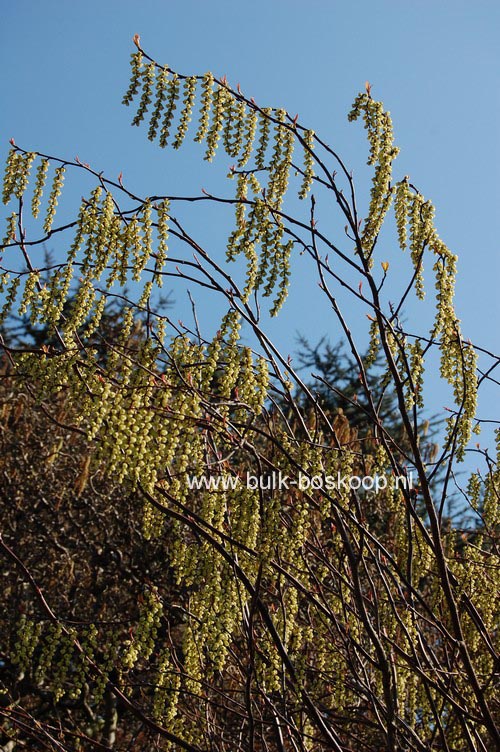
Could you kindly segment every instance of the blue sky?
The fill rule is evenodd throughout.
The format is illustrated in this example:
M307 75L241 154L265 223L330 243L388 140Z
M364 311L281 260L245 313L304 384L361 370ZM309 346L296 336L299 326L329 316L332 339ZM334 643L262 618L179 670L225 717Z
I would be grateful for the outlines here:
M128 62L134 33L140 33L144 49L159 61L183 73L200 73L210 70L236 84L263 105L283 106L333 146L354 170L360 196L368 195L365 142L361 126L347 123L346 115L356 94L369 79L375 97L382 99L393 116L397 143L402 149L396 164L396 176L411 175L412 181L437 206L436 222L441 236L459 256L458 308L465 336L490 349L499 351L498 321L500 312L497 290L500 273L499 234L500 96L498 82L500 67L500 5L496 0L440 2L435 0L358 2L276 0L245 2L178 0L91 0L85 3L19 0L3 4L0 53L3 65L0 157L6 153L10 136L22 147L72 158L75 154L112 177L122 170L127 184L143 195L173 191L198 193L201 186L211 189L212 173L193 149L163 153L147 141L145 131L129 128L131 114L119 104L129 78ZM293 353L298 330L314 341L324 334L336 341L339 330L325 310L315 305L317 297L310 272L297 266L291 297L282 317L272 323L272 332L285 353ZM433 392L430 404L438 410L447 398ZM210 304L199 297L199 311L210 319ZM218 242L214 227L207 230L215 249ZM179 300L179 311L186 316L187 307Z

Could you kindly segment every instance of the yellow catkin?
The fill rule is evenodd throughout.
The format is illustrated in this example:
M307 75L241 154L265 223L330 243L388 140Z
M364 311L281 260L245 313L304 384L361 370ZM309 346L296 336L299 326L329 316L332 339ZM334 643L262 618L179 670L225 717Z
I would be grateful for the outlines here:
M44 232L49 235L55 215L59 197L61 194L64 181L65 169L64 165L56 168L51 190L48 201L48 206L43 228Z

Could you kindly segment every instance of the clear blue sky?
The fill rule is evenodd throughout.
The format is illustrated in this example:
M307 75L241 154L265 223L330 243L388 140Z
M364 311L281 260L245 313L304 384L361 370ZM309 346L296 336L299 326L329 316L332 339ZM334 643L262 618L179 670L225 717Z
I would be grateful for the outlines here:
M413 182L436 204L439 234L459 256L458 308L465 336L490 349L499 350L498 322L500 311L497 288L500 277L499 230L500 103L499 74L500 5L497 0L439 2L435 0L359 2L276 0L246 2L178 0L90 0L86 2L3 0L0 36L3 78L1 86L2 110L0 156L5 156L10 136L25 148L70 157L76 155L114 177L122 170L128 184L143 195L175 189L197 193L202 185L210 189L210 173L195 155L164 153L146 141L145 131L129 128L130 114L119 102L128 82L132 34L140 33L143 47L156 59L184 73L201 73L209 69L241 85L244 92L264 105L283 106L335 147L360 176L359 193L369 189L363 169L365 143L361 127L345 122L352 100L368 79L373 85L373 94L391 110L401 154L397 162L397 175L410 174ZM285 315L272 326L284 352L293 352L297 330L314 340L325 334L335 341L338 330L311 303L307 274L299 272Z

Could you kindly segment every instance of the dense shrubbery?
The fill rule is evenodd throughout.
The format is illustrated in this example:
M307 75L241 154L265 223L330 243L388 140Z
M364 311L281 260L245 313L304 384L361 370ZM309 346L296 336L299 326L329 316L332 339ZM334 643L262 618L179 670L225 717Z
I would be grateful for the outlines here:
M25 151L13 143L4 180L4 201L13 205L4 242L2 359L2 551L5 559L2 727L5 749L372 750L488 750L498 743L496 683L498 624L498 464L484 451L484 471L472 474L461 498L471 521L459 529L447 514L455 472L480 424L475 415L478 388L500 362L494 356L478 370L476 348L462 337L453 299L456 258L436 233L433 207L406 178L393 181L394 146L390 116L368 91L357 96L349 119L364 119L373 175L368 214L361 222L349 171L330 147L281 109L262 108L210 74L186 77L158 65L140 49L137 37L126 104L139 101L134 125L149 117L148 138L180 148L196 103L200 114L195 139L206 144L205 160L212 161L220 142L234 163L229 176L237 184L234 197L199 197L235 209L235 228L228 237L226 265L208 254L175 216L176 196L141 197L86 165ZM267 297L274 315L284 303L294 253L308 255L352 354L350 365L335 352L303 348L303 361L320 373L314 385L283 358L262 329L260 311ZM172 323L158 295L166 277L198 283L227 301L227 312L213 338ZM428 421L423 399L424 363L434 349L440 353L440 376L450 384L454 399L441 449L426 437ZM408 287L399 302L386 303L384 287L392 272L378 253L379 232L393 204L396 241L408 253ZM431 261L437 293L435 318L430 333L410 334L401 323L403 306L412 291L423 298L423 262ZM57 205L66 175L83 172L96 181L74 220L55 227ZM362 358L334 294L339 284L366 308L370 322L370 352ZM322 235L316 215L330 198L347 224L344 238ZM64 256L56 249L41 269L33 260L43 242L73 233ZM327 487L327 478L378 478L379 493L346 481ZM288 214L286 192L295 187L305 211ZM21 332L13 335L12 314L30 317ZM232 271L237 256L245 258L244 280ZM42 201L50 164L54 169L48 201ZM253 349L239 340L242 324L252 338ZM248 473L261 480L260 488L244 483ZM206 487L193 488L193 478L205 478ZM37 164L33 190L29 172Z

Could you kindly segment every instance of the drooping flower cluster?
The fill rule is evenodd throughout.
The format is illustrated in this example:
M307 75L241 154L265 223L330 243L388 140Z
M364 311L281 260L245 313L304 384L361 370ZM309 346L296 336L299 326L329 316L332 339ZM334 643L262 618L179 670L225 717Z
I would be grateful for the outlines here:
M399 245L403 252L409 245L413 271L412 286L418 299L424 300L423 261L425 253L432 253L435 278L437 309L431 337L438 340L441 356L441 374L452 387L458 411L457 416L448 420L448 439L456 433L457 443L457 459L463 459L466 446L470 440L477 399L476 355L472 346L464 343L454 305L454 293L457 258L439 237L434 224L435 209L432 203L411 187L407 175L393 187L392 182L392 163L399 150L394 146L392 122L388 112L366 92L358 95L348 116L349 120L363 118L370 146L368 164L375 166L369 211L364 223L361 244L367 259L368 267L371 267L373 249L388 210L393 200ZM408 386L407 405L420 404L423 374L423 353L418 342L409 349L409 364L405 354L405 341L393 349L400 366L403 380ZM370 358L374 357L379 338L378 323L372 322ZM387 330L386 341L395 345L394 334Z
M368 93L361 93L355 100L348 116L349 121L355 121L362 115L370 145L370 155L367 164L376 166L372 182L370 206L365 222L361 239L362 248L368 259L372 255L373 248L387 213L391 205L394 191L391 185L392 171L392 163L400 151L394 144L392 121L389 112L384 111L382 103L373 100Z
M172 144L173 148L179 148L184 141L195 104L197 81L201 82L198 129L193 139L198 142L206 142L205 160L213 161L221 140L226 153L237 160L237 169L233 167L228 177L232 177L246 167L254 151L254 168L238 174L238 187L236 193L236 229L229 242L229 258L234 258L241 253L247 258L247 275L244 300L261 285L265 286L265 295L270 297L277 288L271 312L276 314L286 298L289 273L289 257L294 243L283 239L284 229L280 212L288 187L296 129L295 124L283 109L260 108L237 91L232 90L224 78L217 82L210 72L201 77L179 75L167 67L162 67L151 61L145 64L143 54L139 50L131 58L132 73L130 86L123 99L123 104L130 105L140 94L138 110L132 121L135 126L144 120L153 100L153 90L156 78L156 94L150 116L148 137L152 140L156 139L162 111L163 117L159 140L160 147L166 146L176 113L180 84L184 80L184 97L178 120L177 132ZM298 195L305 199L314 179L314 131L303 130L304 158L303 179ZM242 182L254 180L259 187L254 199L248 198ZM254 206L246 223L243 219L242 203L259 204ZM254 175L256 171L266 175L267 181L261 184Z

